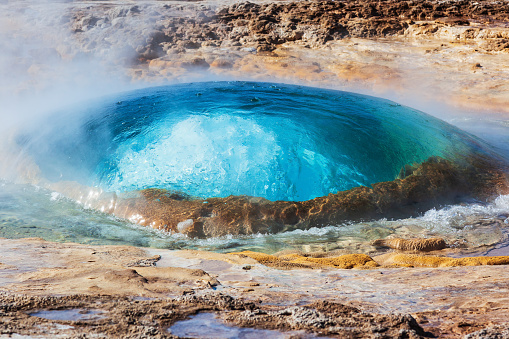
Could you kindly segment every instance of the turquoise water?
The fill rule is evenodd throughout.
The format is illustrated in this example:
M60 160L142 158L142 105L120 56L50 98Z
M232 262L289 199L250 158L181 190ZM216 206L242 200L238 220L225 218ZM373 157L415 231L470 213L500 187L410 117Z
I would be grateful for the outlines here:
M394 179L405 165L423 161L432 155L460 161L477 152L491 153L490 148L481 141L444 122L423 113L387 100L345 92L276 84L241 82L213 82L150 88L100 99L64 109L20 130L15 139L23 154L27 154L39 167L43 177L53 181L68 180L119 192L151 187L159 187L183 192L188 195L204 197L246 194L276 200L304 200L357 186ZM94 244L125 244L138 246L177 249L199 249L227 252L246 249L271 253L283 250L371 252L369 241L389 236L444 236L453 241L465 241L474 246L490 245L506 241L509 210L509 197L501 197L491 204L476 203L453 206L439 206L418 218L399 220L380 220L343 224L277 234L205 239L190 239L182 235L155 231L89 208L46 188L0 180L0 237L14 238L39 237L52 241ZM479 218L497 221L487 225L478 223Z
M231 236L205 239L193 239L177 234L170 234L134 224L111 215L87 208L53 191L31 185L23 185L4 182L0 183L0 237L15 239L21 238L38 237L50 241L79 243L93 245L130 245L134 246L173 249L199 249L226 253L242 250L251 250L272 253L284 250L297 250L307 252L342 250L359 253L373 251L372 247L362 247L373 240L390 236L418 237L443 236L451 243L457 240L466 241L473 246L493 245L507 240L509 233L509 196L501 196L493 204L470 204L451 206L429 211L420 217L400 220L380 220L358 223L348 223L320 228L265 235L259 234L235 237ZM489 225L478 224L479 219L484 220L499 220L502 222Z
M455 159L478 149L478 140L444 122L418 111L382 99L344 92L278 84L239 82L211 82L149 88L100 100L82 107L73 107L43 122L44 128L38 123L34 130L19 136L18 142L35 160L46 178L53 180L73 180L110 191L121 192L154 187L178 191L197 197L225 197L231 195L246 195L266 198L270 200L306 200L362 185L368 186L373 183L394 180L405 165L422 162L432 156Z

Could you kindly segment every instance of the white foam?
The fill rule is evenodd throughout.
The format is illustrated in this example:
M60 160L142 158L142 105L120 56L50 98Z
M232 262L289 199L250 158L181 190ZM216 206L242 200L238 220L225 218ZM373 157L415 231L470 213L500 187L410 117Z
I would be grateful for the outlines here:
M509 214L509 195L503 195L496 198L492 203L486 204L476 204L454 205L439 209L432 209L428 211L421 217L416 219L423 222L429 228L437 231L442 230L451 229L451 230L465 227L468 223L468 217L482 217L489 218Z
M52 192L50 198L51 201L55 201L59 199L61 196L61 194L57 192Z

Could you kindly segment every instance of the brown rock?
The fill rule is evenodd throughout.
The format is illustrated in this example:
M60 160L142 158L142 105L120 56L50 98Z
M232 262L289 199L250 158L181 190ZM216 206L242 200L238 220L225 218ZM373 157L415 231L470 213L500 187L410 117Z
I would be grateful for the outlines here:
M396 238L392 239L379 239L374 241L373 244L375 246L380 246L391 247L389 248L405 251L420 251L425 252L439 250L446 248L446 243L444 239L440 238L418 239L405 239Z
M230 61L223 59L215 59L210 65L211 67L223 69L229 69L233 67L233 65Z
M435 22L447 25L448 26L468 26L471 24L470 23L467 19L463 18L453 17L444 17L442 18L436 19Z
M113 214L147 226L197 237L215 237L230 234L235 235L259 233L274 233L291 230L332 225L348 221L388 218L401 218L415 215L440 204L460 202L462 197L486 198L508 191L505 174L484 159L475 159L476 165L460 166L439 158L431 158L412 171L412 174L402 179L374 184L370 187L359 187L302 202L275 201L245 196L232 196L225 198L195 199L175 197L174 193L159 189L149 189L138 192L131 197L119 197ZM410 243L401 242L398 246L406 247ZM424 244L419 248L426 248L432 244ZM439 241L433 246L440 246Z
M186 62L184 62L181 64L183 68L188 69L207 69L210 67L206 60L202 58L195 58L190 61Z

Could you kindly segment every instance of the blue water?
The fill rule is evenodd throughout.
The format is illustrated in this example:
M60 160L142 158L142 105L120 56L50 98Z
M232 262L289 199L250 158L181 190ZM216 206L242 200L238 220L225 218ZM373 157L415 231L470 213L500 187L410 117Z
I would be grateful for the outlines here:
M423 113L387 100L345 92L279 84L243 82L209 82L150 88L106 98L62 111L18 137L18 142L35 160L45 177L53 181L70 180L119 192L155 187L178 191L197 197L225 197L231 195L247 195L276 200L306 200L355 187L395 179L406 164L420 163L433 155L456 160L479 150L479 141L447 123Z
M107 190L126 191L154 186L183 191L190 195L207 197L245 194L273 199L302 200L359 185L394 179L404 165L425 160L430 156L439 156L460 162L479 152L491 152L484 143L448 124L423 113L386 100L344 92L277 84L234 82L189 84L143 89L72 106L40 119L20 130L14 139L20 148L21 163L26 164L25 158L32 159L41 170L41 177L54 181L69 180L92 186L97 185ZM101 245L124 244L137 246L176 249L198 249L225 252L251 250L272 253L288 249L307 252L336 250L370 253L369 241L389 236L419 237L442 236L450 243L465 242L473 246L488 246L506 241L509 210L509 196L501 196L491 204L470 204L444 207L429 211L419 218L348 223L271 235L254 234L249 236L193 239L140 226L90 208L65 197L65 192L56 192L41 179L39 186L0 180L0 237L13 238L40 237L46 240ZM489 225L474 223L477 217L506 221ZM35 172L32 165L26 171Z

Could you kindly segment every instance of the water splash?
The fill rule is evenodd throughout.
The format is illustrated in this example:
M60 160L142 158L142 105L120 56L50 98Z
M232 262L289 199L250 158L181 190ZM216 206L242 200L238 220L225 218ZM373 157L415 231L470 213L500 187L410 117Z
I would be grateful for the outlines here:
M39 237L50 241L83 243L93 245L130 245L146 247L174 249L196 249L220 252L231 252L245 250L251 250L269 253L287 250L310 252L327 252L338 250L349 252L373 253L375 249L369 244L373 240L392 236L408 238L440 236L446 238L448 242L465 241L471 246L493 245L507 240L509 209L509 196L501 196L492 203L482 205L477 203L447 206L441 209L432 209L420 217L397 220L388 220L384 219L367 222L342 224L274 234L257 234L246 236L228 236L204 239L193 239L178 233L171 234L136 225L101 212L86 208L54 192L28 185L17 185L5 183L1 186L0 203L0 237L13 238Z
M246 195L266 198L270 200L306 200L355 187L394 179L399 175L406 175L404 168L434 156L456 161L473 153L489 149L482 142L444 122L422 113L386 100L344 92L294 86L259 83L218 82L190 84L146 89L104 99L82 108L75 107L51 120L43 122L47 127L42 130L39 122L36 130L20 135L17 141L36 161L46 178L53 180L73 180L118 192L157 187L177 191L198 197L225 197L231 195Z

